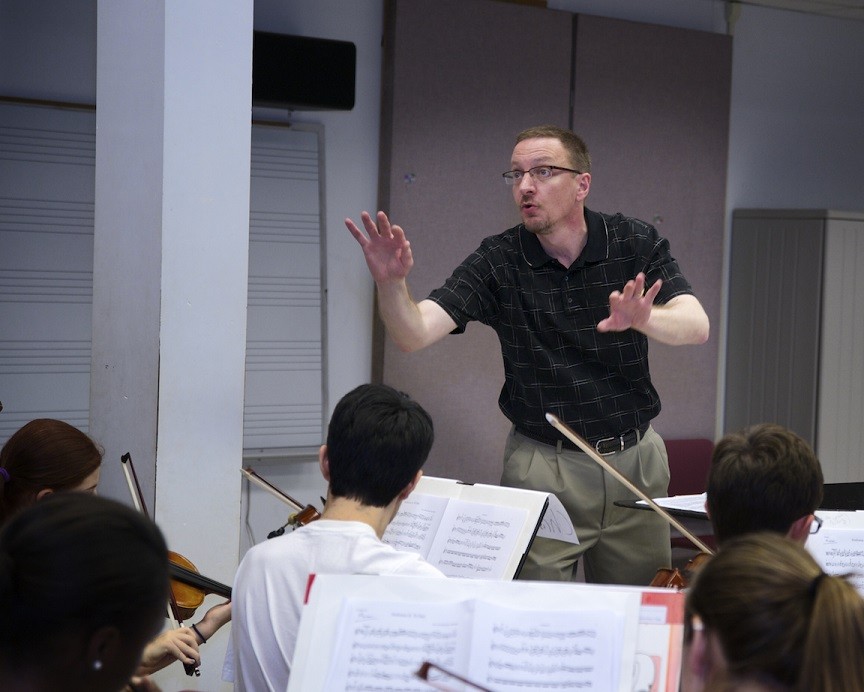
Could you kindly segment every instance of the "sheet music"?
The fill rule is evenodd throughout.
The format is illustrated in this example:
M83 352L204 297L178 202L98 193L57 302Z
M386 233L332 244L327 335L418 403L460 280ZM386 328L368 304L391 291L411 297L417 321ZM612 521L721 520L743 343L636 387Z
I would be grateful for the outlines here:
M623 616L609 611L590 610L575 612L554 611L536 612L504 607L480 601L476 603L468 678L498 692L523 692L528 689L557 690L591 689L598 690L617 690L620 659L614 652L621 650L622 642L620 632L623 627Z
M823 519L823 526L817 534L809 536L805 545L826 572L833 575L853 574L852 582L860 593L864 596L864 513L853 511L818 511L819 517Z
M339 635L334 652L333 662L325 689L352 692L374 690L378 692L409 691L428 692L429 686L412 675L424 660L432 660L444 667L465 669L470 644L468 631L471 609L462 602L444 603L346 600L339 621L338 629Z
M569 515L558 497L551 492L548 497L549 504L536 535L540 537L554 539L578 545L579 540Z
M386 692L401 690L424 692L430 687L413 676L422 661L429 660L446 669L466 671L466 677L498 692L523 692L527 689L560 690L588 689L614 690L619 688L623 624L623 613L607 610L561 611L528 611L476 600L452 602L407 602L345 599L338 625L338 636L325 689Z
M665 509L673 509L690 511L707 515L705 508L707 493L692 495L682 495L663 498L652 498L656 504ZM648 503L643 500L638 500L637 504L648 506Z
M301 619L288 692L328 692L333 689L372 690L428 690L410 677L425 659L498 692L505 692L531 665L531 681L517 690L575 690L573 673L590 654L565 655L564 646L574 653L581 633L595 632L593 658L588 658L594 669L580 672L600 680L605 666L614 669L614 681L603 680L589 688L606 692L649 692L644 684L651 680L650 692L676 692L680 659L684 594L673 590L577 583L320 574L316 577ZM355 635L367 648L356 648L364 656L354 655ZM477 674L469 666L480 661L485 670ZM427 655L426 640L439 648ZM410 647L415 660L400 657ZM436 639L424 632L429 626ZM603 656L612 656L608 666ZM459 651L466 652L462 663Z
M384 533L382 540L397 549L415 552L427 558L440 523L441 519L449 501L447 497L438 496L413 492L403 503Z
M548 497L558 499L545 493L495 486L462 484L457 481L423 476L418 487L403 503L382 537L383 541L398 549L417 553L450 577L509 579L513 577L528 546ZM566 522L560 522L562 533L568 531L576 538L568 516Z
M508 507L451 499L442 517L438 532L427 559L447 576L492 579L502 579L519 535L527 517L527 509L516 507Z

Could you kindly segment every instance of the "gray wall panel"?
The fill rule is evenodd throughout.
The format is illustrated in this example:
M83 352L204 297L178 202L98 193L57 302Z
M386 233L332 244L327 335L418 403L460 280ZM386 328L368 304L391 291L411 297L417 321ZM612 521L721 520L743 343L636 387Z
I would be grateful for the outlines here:
M583 15L578 16L574 101L574 130L583 136L592 154L593 179L587 207L610 213L619 212L654 224L670 243L672 251L711 319L712 333L707 345L670 348L652 341L650 359L652 376L664 408L653 424L666 438L714 437L716 408L727 158L731 77L731 36Z
M444 281L450 273L482 240L519 222L517 210L499 174L507 170L516 133L527 127L546 122L567 126L569 109L572 15L486 0L412 0L389 3L386 58L394 79L384 87L392 100L384 106L383 122L392 121L392 151L384 152L382 198L393 221L405 227L416 263L408 282L417 300ZM465 335L447 338L427 350L406 356L390 340L382 340L383 380L414 395L432 414L438 436L425 473L469 481L498 483L504 443L509 424L496 405L504 374L495 333L479 325L470 325Z

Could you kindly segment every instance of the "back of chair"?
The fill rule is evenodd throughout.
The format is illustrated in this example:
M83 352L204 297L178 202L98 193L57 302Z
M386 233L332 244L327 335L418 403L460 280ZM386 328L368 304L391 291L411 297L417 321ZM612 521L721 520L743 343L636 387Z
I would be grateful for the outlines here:
M670 496L699 494L705 491L707 484L707 480L714 445L712 441L704 438L676 439L665 440L670 470L670 480L668 492Z
M682 495L695 495L705 492L714 444L711 440L700 438L693 439L677 439L665 440L670 470L669 496ZM672 536L671 547L691 551L696 549L690 541L682 536ZM697 535L701 541L713 549L717 548L714 538L710 531Z

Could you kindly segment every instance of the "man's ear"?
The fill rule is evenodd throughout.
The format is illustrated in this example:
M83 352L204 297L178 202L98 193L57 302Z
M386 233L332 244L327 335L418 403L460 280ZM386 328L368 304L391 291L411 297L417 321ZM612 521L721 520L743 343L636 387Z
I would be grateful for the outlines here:
M803 545L807 540L814 518L814 514L807 514L793 522L787 532L787 537Z
M327 455L327 445L325 444L319 448L318 459L319 457L319 466L322 476L328 483L330 482L329 459Z
M579 182L579 186L577 192L577 199L584 200L588 195L590 191L591 175L590 173L583 173Z
M51 488L45 488L37 492L36 497L37 502L54 493L55 491Z
M403 501L411 494L421 478L423 474L422 469L417 471L413 479L409 482L398 496L399 501Z

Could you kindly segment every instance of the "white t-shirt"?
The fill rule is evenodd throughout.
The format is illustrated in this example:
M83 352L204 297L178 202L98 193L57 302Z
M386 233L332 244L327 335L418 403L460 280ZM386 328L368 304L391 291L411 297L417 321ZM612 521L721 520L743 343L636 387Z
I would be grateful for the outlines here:
M235 689L241 692L284 692L287 688L300 620L310 574L371 574L425 576L445 576L415 553L398 551L381 541L369 525L359 522L320 519L282 536L270 539L251 548L244 557L236 574L232 592L232 638Z

